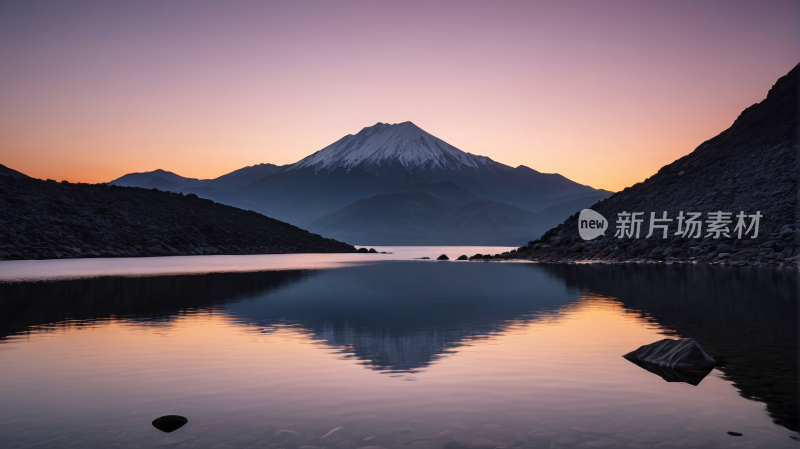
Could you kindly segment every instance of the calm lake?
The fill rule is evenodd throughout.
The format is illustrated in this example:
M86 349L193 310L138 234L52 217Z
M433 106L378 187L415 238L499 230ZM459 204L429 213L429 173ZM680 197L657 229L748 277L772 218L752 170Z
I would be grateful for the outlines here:
M418 257L502 252L511 248L451 247L375 247L391 254L217 256L0 262L0 448L190 448L353 449L378 446L388 449L694 447L798 448L798 270L669 265L552 265L527 263L414 260ZM664 338L694 338L719 364L708 376L688 379L666 373L671 382L620 357L625 353ZM189 423L170 434L152 427L151 420L170 413L186 416Z

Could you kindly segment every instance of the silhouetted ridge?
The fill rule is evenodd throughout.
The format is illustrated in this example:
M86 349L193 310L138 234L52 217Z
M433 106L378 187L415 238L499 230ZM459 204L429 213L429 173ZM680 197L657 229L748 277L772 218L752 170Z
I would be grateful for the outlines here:
M728 129L697 147L693 152L663 167L653 176L593 205L591 209L603 215L610 224L605 236L589 241L582 240L578 234L578 213L536 240L521 248L517 257L539 261L595 260L613 261L636 260L711 263L736 266L751 265L772 266L797 264L798 246L796 239L797 221L797 198L798 66L785 75L770 90L765 100L744 110ZM698 238L675 237L679 211L702 212L703 234ZM644 212L640 238L615 238L618 214L624 212ZM753 239L748 234L739 240L733 231L737 221L735 215L742 211L748 214L761 213L758 238ZM708 212L730 212L732 221L728 227L731 238L707 236ZM664 210L673 221L669 225L669 238L663 240L659 229L654 237L644 239L649 230L651 211L659 218Z
M0 259L48 259L52 258L214 254L244 254L330 252L356 252L352 246L320 236L260 214L216 203L196 197L139 188L100 185L58 183L51 181L0 176Z

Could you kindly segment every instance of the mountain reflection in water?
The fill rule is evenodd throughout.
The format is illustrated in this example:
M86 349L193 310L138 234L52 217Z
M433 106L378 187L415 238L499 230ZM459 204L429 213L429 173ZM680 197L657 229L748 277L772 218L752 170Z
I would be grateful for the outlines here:
M0 347L22 335L62 331L116 321L139 326L168 326L192 314L215 313L256 335L271 336L292 328L341 354L378 374L407 374L406 380L415 380L416 373L434 372L443 359L458 359L467 348L494 339L529 325L557 325L563 316L593 301L620 308L637 320L670 336L693 338L722 365L718 368L746 398L764 403L771 418L785 428L797 428L797 335L796 272L784 270L683 266L638 266L388 262L380 264L321 271L283 271L130 278L108 278L32 283L0 284ZM622 353L653 341L640 341L612 356L633 370L640 369L622 359ZM536 379L548 379L548 366L542 361ZM575 359L575 369L591 372L596 368ZM501 388L503 378L499 373L490 388ZM552 404L553 411L577 405ZM587 339L599 328L576 337ZM513 410L511 391L508 410Z

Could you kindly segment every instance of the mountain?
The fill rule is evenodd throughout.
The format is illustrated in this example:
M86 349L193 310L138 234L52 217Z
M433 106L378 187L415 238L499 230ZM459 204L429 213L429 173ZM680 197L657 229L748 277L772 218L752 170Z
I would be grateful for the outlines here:
M596 260L614 261L635 260L721 264L735 266L751 265L781 266L798 264L798 146L798 66L786 74L768 92L766 99L745 109L727 130L702 144L689 154L663 167L653 176L590 206L608 220L609 226L605 236L584 242L578 234L578 214L574 215L538 239L519 249L516 257L541 261ZM641 238L614 238L618 224L618 214L624 212L644 212ZM702 212L703 230L698 238L676 236L678 217L680 211ZM709 212L731 212L728 237L708 232ZM735 217L741 212L750 215L761 214L756 239L753 231L740 237L734 231L739 220ZM659 218L665 210L669 221L668 238L664 239L659 229L652 238L644 238L649 231L650 213L655 212ZM747 216L743 224L749 228L753 219Z
M239 209L191 196L145 189L104 185L72 184L0 175L0 259L44 259L86 257L126 257L167 255L304 253L355 252L355 248L345 243L331 240L254 212Z
M450 182L480 197L531 211L536 211L584 196L610 193L573 182L560 175L544 174L523 166L513 168L484 157L464 152L431 135L410 122L397 124L380 123L363 129L355 135L348 135L330 145L292 165L283 168L273 175L255 182L236 192L236 197L247 202L267 214L300 225L306 225L355 201L377 195L392 193L412 184Z
M18 171L9 168L1 164L0 165L0 176L7 176L19 178L28 178L30 177Z
M325 171L330 172L339 169L351 170L358 167L379 176L387 177L428 172L451 172L465 170L487 170L500 173L504 172L509 168L486 157L473 155L462 151L431 135L410 122L391 125L378 122L375 126L365 128L355 136L348 135L331 145L303 159L292 166L291 171L310 167L316 172ZM394 171L393 165L402 166L406 171ZM407 183L408 179L402 179L400 183Z
M192 193L216 194L238 190L250 183L275 173L281 168L273 164L260 164L242 168L213 179L200 179L184 177L171 172L160 169L148 172L127 174L108 183L110 185L133 187L154 188L165 191Z
M365 204L352 205L357 201L369 199L370 208L390 214L388 207L397 207L396 216L407 208L408 196L390 196L412 185L449 183L479 198L486 207L474 210L466 209L460 212L470 225L462 228L458 242L448 235L446 241L460 244L476 242L467 240L470 235L483 241L489 235L467 234L466 229L482 233L492 231L491 241L511 242L530 233L531 229L521 217L562 205L569 211L576 205L588 204L613 193L577 183L558 174L545 174L524 166L510 167L486 157L467 153L426 132L411 122L396 124L380 123L344 137L294 164L280 167L270 164L247 167L212 180L186 178L163 170L125 175L111 182L112 185L133 186L194 194L220 203L251 210L303 227L324 228L337 235L363 236L367 230L362 226L345 226L343 220L332 215L349 215ZM450 197L428 211L438 216L454 213ZM382 231L369 232L386 243L392 230L401 230L394 225L386 225ZM422 227L409 234L406 230L396 237L406 243L411 236L423 237ZM512 237L511 229L528 230ZM318 222L323 219L336 222L335 229L327 222ZM442 231L428 230L431 235L441 235ZM375 206L379 201L389 201L385 206ZM385 219L375 216L376 223ZM550 209L550 216L558 209ZM478 231L477 223L484 223ZM559 220L567 215L557 215Z
M310 223L307 228L326 237L346 240L361 245L454 245L466 242L477 245L512 245L534 232L542 232L576 211L596 201L597 197L582 203L578 200L571 201L572 208L537 213L506 204L482 198L450 182L432 184L422 183L413 185L392 193L378 195L360 200Z

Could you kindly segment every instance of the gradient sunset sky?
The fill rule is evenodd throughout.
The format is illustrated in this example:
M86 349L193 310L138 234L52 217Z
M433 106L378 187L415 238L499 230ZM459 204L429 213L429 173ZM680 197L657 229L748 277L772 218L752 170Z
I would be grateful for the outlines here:
M728 127L743 109L763 99L771 86L798 62L798 1L428 1L424 2L354 1L216 1L23 1L0 2L0 163L35 177L86 182L110 181L126 173L165 169L187 177L210 178L256 163L290 164L367 125L410 121L456 147L513 166L524 165L599 188L618 190L644 179Z

